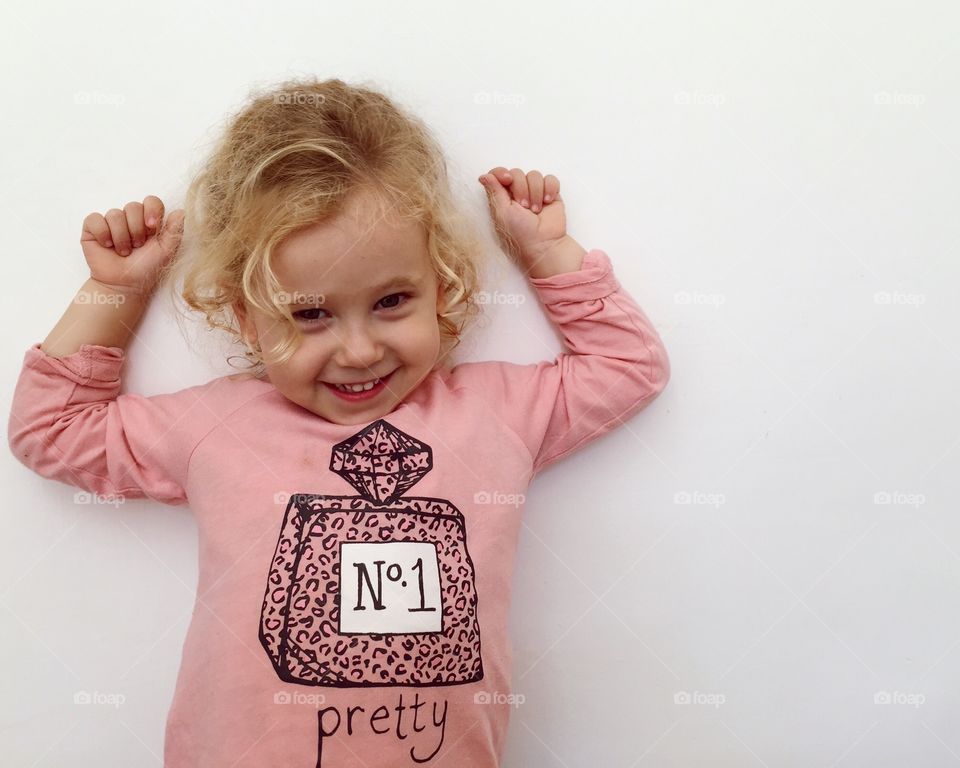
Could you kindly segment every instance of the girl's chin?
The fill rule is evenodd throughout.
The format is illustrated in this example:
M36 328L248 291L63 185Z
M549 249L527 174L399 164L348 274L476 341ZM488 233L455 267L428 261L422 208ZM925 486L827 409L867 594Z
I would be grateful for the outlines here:
M383 391L378 395L365 399L347 399L339 396L323 384L323 395L317 404L320 408L310 409L329 420L343 425L366 423L387 415L396 408L397 402L389 391Z
M365 425L377 419L388 416L392 409L387 407L371 408L356 408L352 409L340 407L328 407L315 411L320 416L330 422L346 426Z

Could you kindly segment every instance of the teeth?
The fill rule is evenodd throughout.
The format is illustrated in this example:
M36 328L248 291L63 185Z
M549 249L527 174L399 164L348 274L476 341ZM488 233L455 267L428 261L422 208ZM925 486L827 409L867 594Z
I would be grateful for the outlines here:
M342 391L355 393L369 390L379 383L381 379L377 379L363 384L345 385L336 385L336 387Z

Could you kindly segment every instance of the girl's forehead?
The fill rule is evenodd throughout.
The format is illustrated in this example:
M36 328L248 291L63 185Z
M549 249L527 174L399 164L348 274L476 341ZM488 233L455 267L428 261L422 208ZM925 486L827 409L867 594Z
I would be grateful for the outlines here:
M339 297L363 296L391 285L406 285L410 287L429 287L436 279L427 247L427 239L415 229L383 239L376 236L353 240L341 237L307 237L279 253L274 265L274 270L281 284L288 289Z
M421 222L400 216L396 209L382 204L368 192L355 192L349 196L338 213L315 224L300 228L285 239L277 251L283 255L290 254L294 256L314 254L319 252L334 253L358 252L375 254L397 250L398 246L413 249L425 247L427 236L425 227Z
M337 215L298 230L285 239L274 252L273 269L282 283L291 286L305 286L316 291L320 284L330 286L331 292L351 292L362 286L397 276L428 277L432 270L426 229L421 222L400 216L396 210L384 206L367 191L357 191L348 197L342 209Z
M350 279L375 271L395 268L403 271L418 270L429 265L426 233L421 226L411 223L390 226L384 222L374 222L363 226L353 227L343 224L332 226L325 224L299 231L282 243L275 253L274 267L278 275L286 274L292 277L314 274L319 270L331 274L341 274Z

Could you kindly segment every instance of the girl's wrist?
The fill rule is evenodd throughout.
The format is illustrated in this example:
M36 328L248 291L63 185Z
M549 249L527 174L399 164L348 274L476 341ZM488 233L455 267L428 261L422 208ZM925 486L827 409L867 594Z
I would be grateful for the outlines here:
M551 243L537 256L531 256L524 259L527 275L532 278L545 278L569 272L577 271L581 269L586 250L569 235L564 235Z
M149 296L121 286L110 286L90 277L81 287L56 325L41 344L42 351L55 357L63 357L76 352L85 344L125 349L148 306Z
M122 301L133 301L148 302L152 296L153 292L152 288L137 289L131 286L114 285L100 280L91 276L88 279L84 287L87 291L92 291L100 295L109 296L123 297Z

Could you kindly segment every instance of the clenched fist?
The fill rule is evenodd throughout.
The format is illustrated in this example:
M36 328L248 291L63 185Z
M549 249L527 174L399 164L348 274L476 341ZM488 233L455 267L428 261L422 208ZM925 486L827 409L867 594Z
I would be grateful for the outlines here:
M174 210L164 222L164 203L157 197L149 194L142 203L130 202L121 210L114 208L104 214L92 213L85 218L81 238L81 245L92 278L110 288L124 292L145 295L152 293L162 269L177 253L183 234L184 210Z
M520 263L526 273L532 276L545 276L578 269L584 250L567 235L564 203L559 193L560 183L555 175L544 176L536 170L525 173L518 168L508 170L500 165L478 178L487 193L491 216L501 242Z

